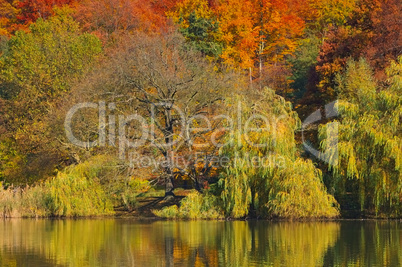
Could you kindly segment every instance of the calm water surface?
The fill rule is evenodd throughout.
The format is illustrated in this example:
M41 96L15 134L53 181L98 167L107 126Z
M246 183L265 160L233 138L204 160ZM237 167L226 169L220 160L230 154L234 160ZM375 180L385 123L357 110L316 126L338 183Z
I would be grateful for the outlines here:
M251 222L237 221L233 222L195 221L172 222L168 221L142 222L125 219L46 220L34 220L12 219L0 221L0 266L7 266L402 266L402 223L393 221L294 222Z

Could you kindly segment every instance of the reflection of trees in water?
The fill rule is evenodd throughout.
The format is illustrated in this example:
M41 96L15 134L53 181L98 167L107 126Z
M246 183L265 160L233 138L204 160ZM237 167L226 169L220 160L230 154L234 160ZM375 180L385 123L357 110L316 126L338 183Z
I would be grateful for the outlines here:
M98 221L94 220L31 220L13 219L0 222L0 250L5 258L11 252L14 256L14 260L17 261L17 266L25 266L28 262L31 266L35 266L35 262L30 262L24 255L36 256L37 260L38 266L46 266L49 259L53 264L62 265L70 265L79 266L84 262L88 265L95 265L98 254L102 249L102 245L106 242L104 233L113 225L113 220ZM39 261L42 257L43 261Z
M235 222L228 225L228 230L224 237L223 244L227 247L223 249L225 264L230 264L230 262L236 262L241 266L249 266L253 262L263 262L270 265L277 266L315 266L321 261L324 254L328 248L334 245L339 235L339 224L335 223L311 223L283 222L279 223L257 222L251 222L247 224L243 222Z
M12 220L0 222L0 263L15 262L17 266L24 264L27 258L22 256L28 253L44 263L49 262L61 265L121 266L125 265L146 266L251 266L256 265L291 266L326 266L354 264L358 266L381 265L400 266L401 260L402 236L401 225L396 222L341 222L281 222L275 223L262 221L254 222L183 221L179 222L163 221L153 222L136 222L125 220L102 219L103 220Z
M10 252L4 253L0 252L0 266L32 266L51 267L58 266L54 260L41 255L37 254L33 251L26 251L26 254L23 255L18 253L19 254L14 254L13 251L8 251ZM20 263L25 263L26 264L22 264Z
M340 237L334 246L326 254L324 258L324 266L347 266L351 265L356 266L402 266L402 225L396 221L370 221L352 222L343 222L341 225Z

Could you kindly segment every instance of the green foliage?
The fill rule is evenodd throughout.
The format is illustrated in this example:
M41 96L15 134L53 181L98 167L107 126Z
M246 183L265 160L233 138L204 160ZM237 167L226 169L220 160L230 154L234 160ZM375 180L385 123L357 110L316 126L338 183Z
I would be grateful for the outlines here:
M299 99L305 94L309 80L309 76L314 69L317 62L317 57L319 53L319 49L321 44L321 40L317 37L311 34L300 41L299 45L294 54L294 57L289 57L289 62L292 66L292 74L290 78L292 82L290 87L296 91L292 95L297 99Z
M38 21L30 26L29 32L19 31L8 41L7 47L0 59L0 80L2 84L0 88L0 96L10 98L17 96L23 88L24 92L27 96L44 98L57 95L64 91L68 90L70 81L84 72L93 64L94 60L102 51L101 44L98 38L90 34L81 34L79 24L72 19L65 11L59 10L59 14L46 20L38 19Z
M331 218L338 214L336 201L333 196L327 193L322 181L321 171L314 166L312 162L301 159L297 159L296 161L288 162L283 170L276 171L270 181L268 194L269 198L267 205L268 213L275 217L288 218L309 218L324 217Z
M115 205L123 205L126 209L130 211L134 209L137 205L137 195L144 192L148 191L150 188L149 181L145 179L137 178L130 177L128 181L124 183L119 182L115 184L115 192L112 193L112 196L117 196L114 199Z
M153 210L152 212L157 216L162 218L166 218L171 219L180 218L180 213L179 208L177 205L173 205L171 206L165 207L160 210Z
M220 182L223 190L221 195L227 216L238 218L246 216L250 214L265 217L281 217L292 218L315 217L331 217L338 216L335 199L327 193L322 183L320 173L310 161L306 161L297 157L294 133L299 124L299 119L289 103L269 89L265 89L257 101L249 101L241 106L242 122L256 114L262 114L268 120L263 124L258 120L251 121L248 128L263 129L251 132L236 130L234 134L230 135L228 141L230 145L225 147L221 154L231 159L229 167L224 170ZM254 102L250 107L249 102ZM238 125L233 128L238 129Z
M345 24L350 17L352 12L356 7L359 1L355 0L322 0L320 1L312 1L311 7L315 10L317 17L313 20L308 23L308 26L318 31L325 31L329 28L335 26L339 26Z
M402 211L402 130L401 126L402 106L402 90L401 83L402 56L398 62L393 62L387 71L388 81L384 88L380 88L373 79L371 70L365 60L356 61L349 61L346 70L337 77L338 83L337 92L339 96L338 108L341 115L339 123L339 143L337 147L333 145L332 136L326 133L328 124L320 128L321 146L329 151L339 150L339 157L330 157L331 163L330 167L336 182L337 194L341 196L349 192L359 196L358 200L361 211L374 212L378 215L400 216Z
M175 219L179 218L192 219L223 219L223 212L220 207L219 199L215 196L209 193L201 194L197 191L193 191L193 192L187 195L181 202L180 208L175 205L167 207L160 210L154 210L153 212L156 216L166 218Z
M115 157L107 155L98 155L90 158L88 162L83 164L89 164L88 168L89 168L95 171L95 176L99 181L102 188L115 207L123 206L127 210L132 211L137 205L137 195L146 192L151 189L149 181L142 177L133 176L130 170L124 162L118 161Z
M141 178L127 176L117 160L112 157L103 155L92 156L91 159L82 163L68 167L47 181L33 186L26 186L25 188L13 187L11 186L7 189L0 190L0 217L43 217L47 216L58 217L68 217L89 216L106 215L113 214L113 206L122 206L131 211L138 204L136 199L137 195L150 189L149 181Z
M181 27L180 31L192 47L196 48L197 50L201 52L205 55L217 58L222 54L223 45L215 40L215 36L218 30L218 23L210 19L201 17L197 17L193 11L186 20L188 23L188 27L182 28ZM178 23L182 24L183 17Z
M98 166L91 167L90 163L85 163L69 168L63 172L59 172L57 176L53 178L44 185L47 193L45 196L46 207L51 216L62 217L93 216L96 215L107 215L113 213L113 207L111 202L99 183L97 176L100 169Z
M113 214L113 206L111 200L99 182L99 178L105 168L105 163L106 157L94 157L91 161L85 162L68 168L64 171L59 173L54 177L44 183L31 187L28 186L23 189L17 188L9 188L5 190L0 190L0 211L4 217L44 217L42 216L68 217L106 215Z
M55 127L51 123L49 114L56 111L56 104L69 91L71 84L79 78L90 69L102 51L101 44L96 36L89 34L82 34L78 23L73 20L66 9L58 9L55 15L46 20L39 19L36 23L31 24L28 32L18 31L8 42L0 58L0 129L1 133L0 138L0 177L10 183L32 183L42 178L55 175L55 169L61 169L59 163L63 161L59 147L60 136L55 136L51 134ZM64 134L64 129L60 131Z
M18 151L15 146L15 142L14 144L10 139L6 139L0 141L0 181L5 181L6 177L13 176L13 172L14 173L19 170L23 162L24 156L20 153Z
M0 5L4 16L0 20L1 32L7 36L0 36L0 181L16 185L32 184L50 176L56 176L45 183L21 189L11 187L0 192L0 212L5 216L72 216L109 214L112 205L133 209L137 204L136 196L150 187L142 172L135 177L128 173L127 167L110 157L98 157L56 173L73 161L71 155L82 152L66 143L62 124L65 115L60 107L70 108L70 101L106 101L120 103L112 115L140 114L157 127L152 150L143 149L140 153L164 156L169 165L165 171L167 194L173 191L172 181L177 168L173 164L175 157L199 154L197 150L185 145L178 147L169 146L175 139L185 144L194 144L209 137L210 133L179 132L176 106L183 110L190 126L193 115L212 116L219 113L218 109L233 107L231 117L238 116L233 98L226 107L220 102L224 95L231 95L242 85L241 78L215 71L216 67L207 63L203 56L224 61L249 71L250 82L264 83L263 73L275 73L277 63L292 67L293 95L287 95L298 100L304 95L299 111L304 113L308 108L306 102L317 104L339 95L339 143L334 147L335 135L329 132L329 125L320 126L319 132L322 148L329 152L331 182L337 199L353 199L348 205L381 216L401 216L402 207L401 72L402 59L392 62L384 75L384 66L400 52L398 1L361 1L335 0L309 1L305 4L285 2L232 1L215 3L203 0L169 4L159 11L173 14L173 19L179 24L181 36L139 34L128 38L115 38L123 45L110 48L110 62L97 70L96 74L85 76L102 53L101 42L95 35L84 33L67 8L57 9L33 23L24 31L13 25L18 15L25 16L7 1ZM242 121L233 128L240 129L248 118L262 114L269 122L258 119L251 121L249 128L267 128L261 131L244 132L240 130L226 136L229 145L221 150L221 155L231 160L229 169L221 171L219 193L202 195L193 193L183 200L180 207L173 206L157 212L165 217L184 218L219 218L222 208L227 216L238 218L250 215L269 217L332 217L338 214L336 202L322 184L322 175L310 161L299 158L294 133L301 123L290 104L269 89L262 93L251 91L240 97L249 103L240 103ZM131 32L133 28L139 29L146 24L143 20L158 24L142 4L136 9L133 5L118 23L105 17L91 24L98 33L104 22L113 28ZM99 124L98 113L94 110L75 118L78 126L73 128L87 140L96 138ZM378 84L365 60L348 62L346 70L334 79L336 73L344 67L348 58L356 59L365 54L378 78L389 77ZM82 149L84 159L115 148ZM71 85L82 79L88 86L78 85L71 91ZM95 15L96 3L85 16ZM77 9L85 13L90 1ZM141 20L126 20L141 13ZM253 71L257 63L260 71L257 77ZM305 25L304 38L296 45ZM215 156L215 148L204 150ZM272 70L265 69L272 63L276 64ZM142 128L131 127L134 133ZM190 171L182 169L187 177ZM157 120L150 119L156 114Z

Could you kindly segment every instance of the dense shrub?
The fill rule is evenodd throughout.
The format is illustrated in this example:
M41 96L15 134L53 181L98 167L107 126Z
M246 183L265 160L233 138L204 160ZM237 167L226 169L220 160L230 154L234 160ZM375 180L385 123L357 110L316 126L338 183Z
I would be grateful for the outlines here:
M166 218L175 219L179 218L192 219L219 219L223 218L223 212L220 207L219 200L217 197L209 193L201 194L197 191L193 191L184 198L181 202L180 208L176 205L166 207L160 210L154 210L153 212L156 216Z
M96 179L78 175L73 172L68 172L66 173L60 173L54 178L44 185L45 191L44 198L47 214L53 216L68 216L66 217L104 215L113 214L113 207L110 200L105 193Z
M108 215L113 213L113 206L111 201L103 189L99 181L98 177L101 172L105 162L100 157L96 157L91 161L86 162L66 168L63 172L59 172L56 176L45 182L32 187L2 189L0 192L0 212L3 217L41 217L45 216L68 217L85 216Z

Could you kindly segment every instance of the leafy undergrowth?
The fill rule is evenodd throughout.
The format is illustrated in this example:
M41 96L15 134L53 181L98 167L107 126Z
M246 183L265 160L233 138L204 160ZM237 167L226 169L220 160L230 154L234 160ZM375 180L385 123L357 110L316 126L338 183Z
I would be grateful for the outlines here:
M162 208L161 210L154 210L152 211L156 216L164 218L173 219L224 219L223 209L222 211L218 202L218 197L208 193L202 194L194 190L182 199L180 203L180 208L178 205L174 205Z

